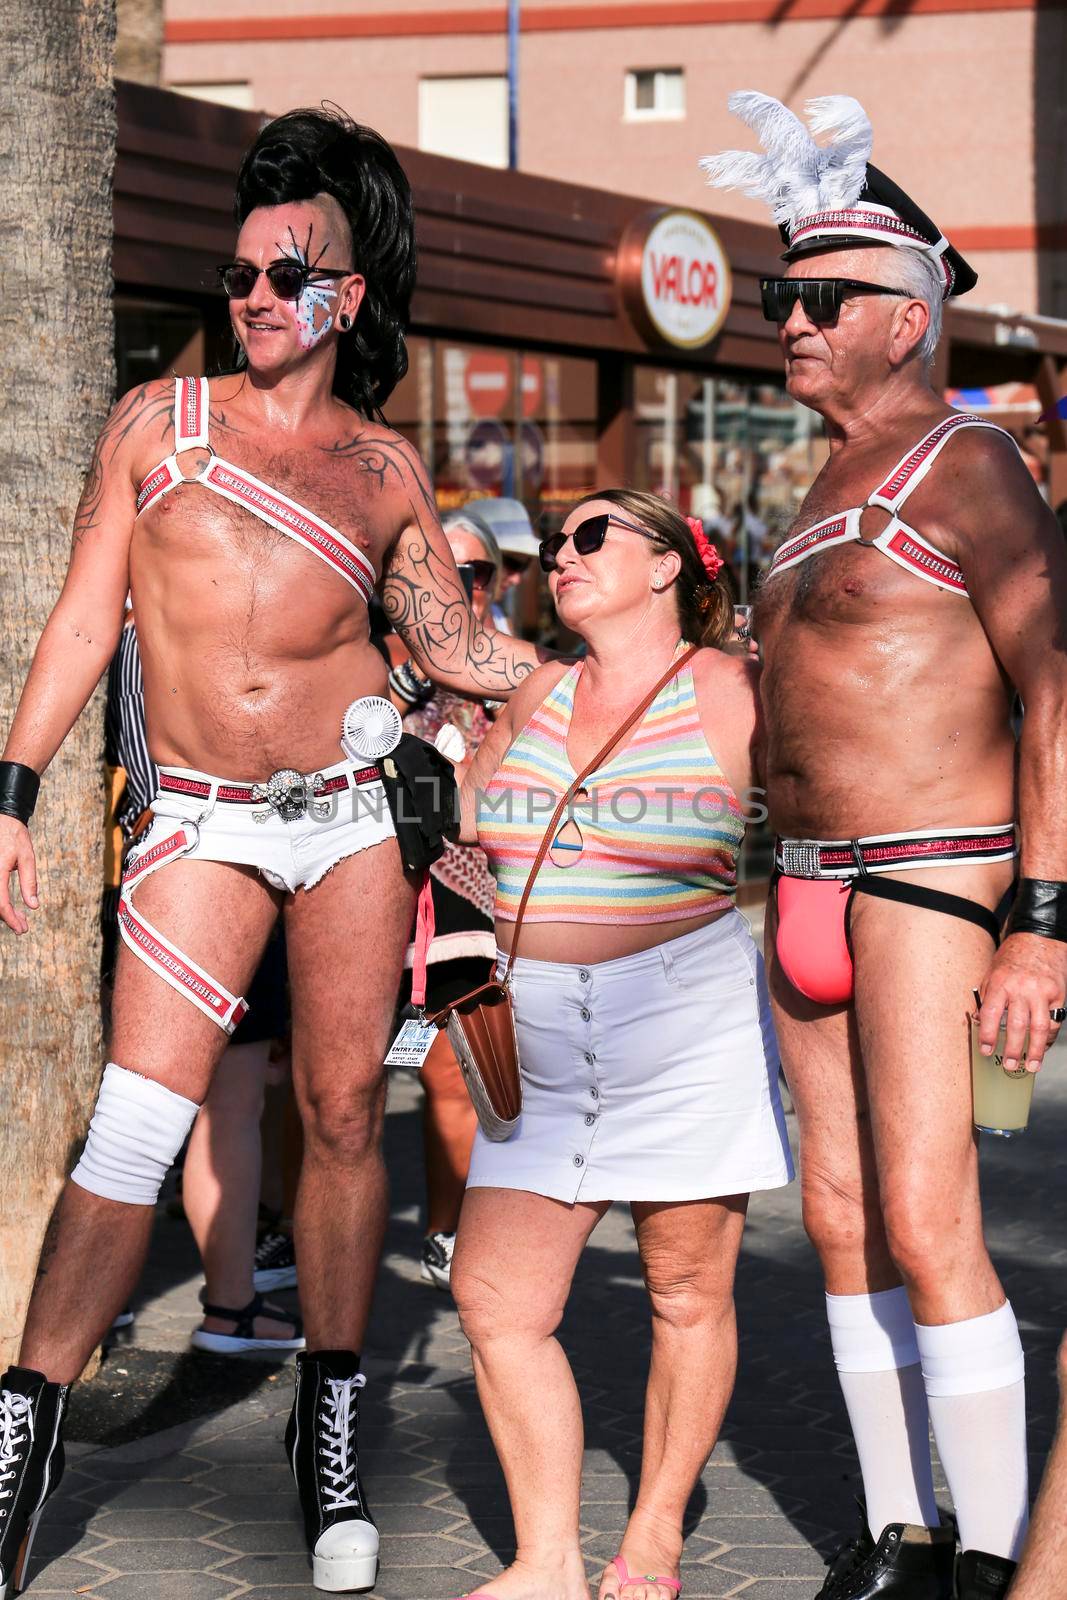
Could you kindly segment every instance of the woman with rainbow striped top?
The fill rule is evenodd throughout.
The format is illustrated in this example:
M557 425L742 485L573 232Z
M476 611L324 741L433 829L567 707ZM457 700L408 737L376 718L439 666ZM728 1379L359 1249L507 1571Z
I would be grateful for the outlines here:
M752 785L757 716L756 663L721 650L733 627L730 600L717 575L722 563L697 522L651 494L610 489L581 501L540 551L559 617L587 643L583 661L539 666L504 708L463 780L463 839L482 844L496 880L495 930L501 955L510 950L518 904L545 827L559 799L674 663L679 666L640 719L578 789L532 886L511 982L523 1086L523 1110L516 1132L503 1144L477 1137L452 1270L452 1286L472 1349L480 1397L506 1474L516 1529L517 1560L494 1580L484 1600L588 1600L578 1531L583 1422L573 1376L555 1335L580 1253L611 1201L629 1201L654 1316L640 1489L616 1555L603 1572L598 1600L671 1600L678 1594L684 1508L715 1442L737 1365L732 1283L750 1191L788 1183L792 1169L777 1086L778 1061L760 955L734 902L737 857L745 829L740 800Z

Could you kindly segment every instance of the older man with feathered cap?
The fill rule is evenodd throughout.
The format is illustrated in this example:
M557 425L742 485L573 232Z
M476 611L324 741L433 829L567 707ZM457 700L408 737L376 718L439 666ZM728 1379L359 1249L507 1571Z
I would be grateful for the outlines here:
M953 412L930 384L944 301L973 287L977 276L928 216L871 162L872 128L860 104L842 95L811 102L806 125L776 99L744 92L729 105L761 137L762 152L729 151L703 163L712 184L741 188L769 204L786 246L784 274L761 281L763 315L777 324L790 395L822 414L831 451L759 591L753 623L762 647L768 801L779 834L768 922L768 958L779 1038L800 1122L805 1222L823 1263L832 1348L859 1453L866 1501L862 1532L833 1559L821 1599L990 1600L1007 1592L1027 1524L1027 1488L1023 1356L1016 1320L983 1242L967 1038L972 989L981 990L981 1042L988 1053L1006 1016L1006 1065L1037 1068L1062 1019L1067 980L1067 817L1061 800L1067 764L1067 565L1061 536L1008 435L980 419ZM958 1520L962 1554L939 1517L932 1485L928 1426L931 1422ZM1018 751L1010 718L1016 691L1027 707Z

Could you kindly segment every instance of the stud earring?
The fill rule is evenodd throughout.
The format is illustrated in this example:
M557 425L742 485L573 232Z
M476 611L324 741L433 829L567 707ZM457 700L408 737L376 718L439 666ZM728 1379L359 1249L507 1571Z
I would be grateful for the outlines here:
M653 579L653 588L658 591L662 589L662 580L657 577Z
M352 328L352 318L346 313L341 313L338 319L338 323L341 331L347 333Z

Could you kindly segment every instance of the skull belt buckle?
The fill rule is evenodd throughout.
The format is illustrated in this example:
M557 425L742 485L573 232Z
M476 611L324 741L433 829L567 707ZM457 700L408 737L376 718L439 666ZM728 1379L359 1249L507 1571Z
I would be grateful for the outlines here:
M310 810L318 817L329 809L329 802L316 802L310 798L322 794L325 786L321 772L308 777L293 769L279 769L268 778L264 784L255 784L252 789L252 799L259 804L253 814L257 822L265 822L273 813L285 822L296 821Z

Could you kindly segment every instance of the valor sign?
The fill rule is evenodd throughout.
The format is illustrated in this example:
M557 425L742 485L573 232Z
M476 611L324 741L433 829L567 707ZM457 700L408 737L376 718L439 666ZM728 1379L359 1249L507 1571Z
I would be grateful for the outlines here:
M731 279L729 263L719 239L705 219L696 213L674 209L645 215L627 232L618 258L624 300L644 337L662 341L681 348L694 348L709 343L721 327L730 305Z

